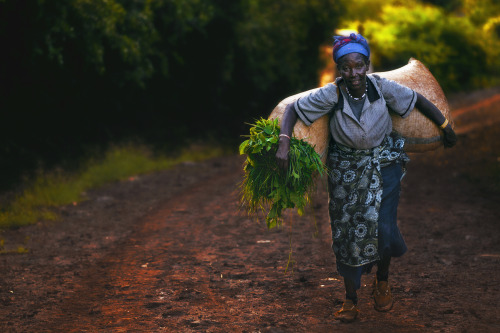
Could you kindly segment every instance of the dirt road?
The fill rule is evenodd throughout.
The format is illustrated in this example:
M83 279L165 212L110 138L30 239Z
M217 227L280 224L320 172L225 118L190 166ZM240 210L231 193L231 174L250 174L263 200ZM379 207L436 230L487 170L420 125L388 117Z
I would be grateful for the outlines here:
M343 285L335 267L327 209L327 198L324 180L318 185L313 214L301 217L290 211L283 229L267 230L262 220L253 220L238 210L237 184L241 179L242 159L238 156L230 156L199 163L186 163L172 170L135 178L87 193L89 200L80 204L61 208L61 220L3 232L1 237L11 244L26 244L32 252L24 255L0 255L0 332L335 332L500 332L500 190L492 188L490 180L500 168L500 144L496 141L500 126L495 122L488 127L462 132L457 148L412 156L408 174L404 180L398 221L409 248L407 255L393 261L391 279L396 304L391 312L383 313L375 312L370 294L373 275L364 277L360 294L360 317L355 323L345 324L335 321L333 315L343 302ZM293 261L288 273L284 273L291 252Z

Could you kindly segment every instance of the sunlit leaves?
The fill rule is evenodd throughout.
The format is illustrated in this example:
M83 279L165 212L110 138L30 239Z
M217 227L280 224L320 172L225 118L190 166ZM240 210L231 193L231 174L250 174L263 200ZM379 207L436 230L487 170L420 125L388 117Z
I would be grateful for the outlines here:
M500 16L500 2L497 0L462 0L463 3L462 7L462 11L475 25L479 26L484 24L491 18Z
M449 6L433 6L417 0L402 3L396 0L379 2L380 6L373 10L373 15L368 15L369 6L363 8L361 1L349 7L349 12L354 14L345 21L346 27L362 30L369 41L372 49L372 62L377 70L390 70L406 64L410 57L417 58L429 68L445 91L479 88L495 83L500 63L499 56L500 40L493 28L486 29L488 22L494 27L493 17L500 17L500 7L489 1L461 1ZM424 1L429 4L435 1ZM441 0L434 3L443 3ZM358 21L348 21L354 19Z

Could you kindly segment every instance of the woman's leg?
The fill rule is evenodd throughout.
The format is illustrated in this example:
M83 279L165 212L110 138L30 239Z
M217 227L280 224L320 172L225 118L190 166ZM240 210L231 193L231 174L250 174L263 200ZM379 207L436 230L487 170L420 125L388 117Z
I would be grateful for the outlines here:
M399 202L401 187L400 179L402 175L401 164L392 164L392 165L382 168L381 172L383 180L383 193L379 211L378 230L378 251L382 261L389 260L386 262L382 262L381 265L387 265L387 272L390 261L390 257L398 257L403 255L407 250L406 245L397 225L397 211Z
M379 261L378 260L377 266L377 270L376 274L377 278L377 281L388 281L389 272L389 268L391 259L391 257L387 255Z
M358 300L355 282L354 280L348 278L344 278L344 282L346 293L346 299L350 299L353 303L353 304L357 305Z
M400 256L405 253L407 249L406 245L397 225L397 209L399 201L400 191L400 180L402 173L401 166L397 163L381 169L383 180L383 191L382 200L379 212L378 231L378 239L379 243L378 248L381 258L377 263L377 270L373 293L375 309L379 311L389 311L393 305L393 299L388 280L389 274L389 268L392 256Z

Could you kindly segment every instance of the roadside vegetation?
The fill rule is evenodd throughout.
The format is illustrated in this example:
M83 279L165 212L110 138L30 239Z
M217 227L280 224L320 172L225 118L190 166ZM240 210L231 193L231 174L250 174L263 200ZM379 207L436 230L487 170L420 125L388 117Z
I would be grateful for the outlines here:
M25 186L25 189L12 199L0 207L0 229L12 228L35 223L40 220L55 220L58 216L53 208L58 206L76 204L86 199L85 191L116 181L131 180L138 175L168 169L183 162L194 162L222 155L226 152L223 148L206 146L192 147L183 150L175 156L155 155L146 146L132 145L125 145L109 149L102 158L86 161L80 171L72 173L61 171L54 171L42 172ZM0 242L0 252L3 246Z
M460 91L475 90L500 84L500 3L495 0L415 0L402 1L396 0L361 0L353 2L348 6L346 15L342 16L342 28L360 31L369 41L372 53L372 62L376 71L391 70L405 65L412 56L427 65L446 93Z

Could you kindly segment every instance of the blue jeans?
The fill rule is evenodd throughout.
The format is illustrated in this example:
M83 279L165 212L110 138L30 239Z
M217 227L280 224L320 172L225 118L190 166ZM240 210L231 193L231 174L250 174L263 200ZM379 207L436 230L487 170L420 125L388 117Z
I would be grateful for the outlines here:
M407 247L397 224L397 211L401 188L402 168L399 163L394 163L381 169L383 181L383 190L382 199L379 211L378 230L378 251L380 258L393 257L400 257L407 251ZM370 273L372 268L375 263L370 263L366 265L358 267L353 267L337 262L337 270L343 277L354 281L357 290L360 288L361 275L364 273Z

